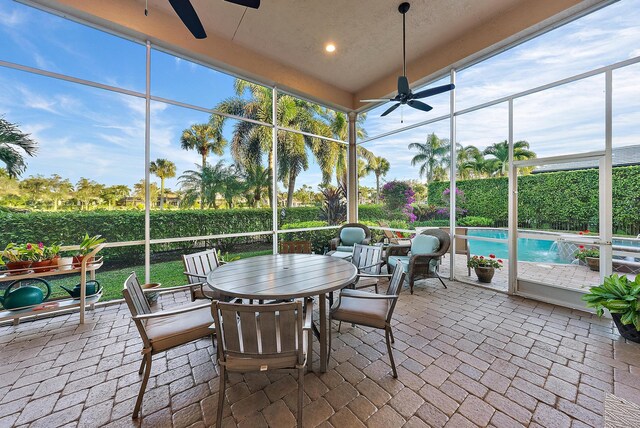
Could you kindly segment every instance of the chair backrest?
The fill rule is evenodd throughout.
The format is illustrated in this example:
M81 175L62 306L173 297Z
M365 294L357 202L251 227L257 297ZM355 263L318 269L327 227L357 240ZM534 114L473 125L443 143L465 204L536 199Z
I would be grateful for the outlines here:
M393 231L384 229L383 232L386 238L390 239L388 240L397 239L397 236ZM389 224L388 224L384 222L379 222L379 225L384 228L388 228L390 227Z
M393 271L393 274L389 282L389 284L386 295L392 296L390 295L396 296L396 298L392 300L387 313L387 322L390 322L392 317L395 306L403 284L405 279L406 274L403 269L402 263L398 261Z
M340 237L341 235L342 230L346 228L351 228L355 227L360 228L364 231L365 235L365 239L370 239L371 237L371 232L369 228L365 225L360 223L347 223L342 226L339 228L337 236Z
M355 243L352 255L352 262L358 269L359 273L373 274L375 275L380 274L382 257L382 246L377 245L375 246L356 244Z
M220 265L215 247L212 249L182 256L183 261L188 283L191 284L195 284L202 283L204 279L203 276L205 276L212 270L216 268Z
M450 236L448 232L443 230L434 228L435 229L427 229L421 232L421 235L428 235L436 237L439 241L440 245L439 249L435 253L435 257L439 257L443 255L448 252L450 246L451 240Z
M141 286L134 271L132 272L124 283L123 291L123 295L131 313L133 316L152 313L150 307L145 297Z
M279 254L311 254L312 252L311 241L280 241L279 246Z
M459 236L466 236L468 231L468 227L455 227L455 250L456 254L465 254L469 253L468 240ZM445 232L449 232L450 228L446 227L439 228ZM451 251L451 247L448 251L450 253Z
M212 305L213 314L218 340L218 357L224 362L229 357L251 358L267 362L279 358L296 357L298 364L302 364L304 360L303 351L303 313L301 301L285 303L264 305L251 305L228 303L214 301Z

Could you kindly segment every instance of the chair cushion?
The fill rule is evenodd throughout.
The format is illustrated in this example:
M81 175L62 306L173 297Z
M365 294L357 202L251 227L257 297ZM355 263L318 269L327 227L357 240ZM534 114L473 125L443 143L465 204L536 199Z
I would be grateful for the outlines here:
M359 295L371 296L373 294L365 291L349 290L346 292L342 292L337 305L331 311L331 317L335 320L343 321L378 328L384 328L390 301L386 299L364 299L356 297Z
M341 252L347 252L352 253L354 246L340 245L338 247L337 245L336 251Z
M390 256L388 259L388 265L393 267L394 269L399 260L402 264L402 266L405 273L409 272L408 271L409 259L411 258L408 256Z
M340 240L342 245L347 246L352 246L355 244L360 244L366 237L366 233L362 228L358 227L346 227L341 230L340 235Z
M210 307L203 307L189 312L149 319L146 322L145 328L153 349L153 353L155 353L181 345L211 335L209 328L214 323ZM203 302L196 302L188 306L201 305ZM181 306L173 309L183 308Z
M435 252L439 249L440 245L439 239L434 236L428 235L418 235L413 238L411 246L411 254L416 255L431 254Z

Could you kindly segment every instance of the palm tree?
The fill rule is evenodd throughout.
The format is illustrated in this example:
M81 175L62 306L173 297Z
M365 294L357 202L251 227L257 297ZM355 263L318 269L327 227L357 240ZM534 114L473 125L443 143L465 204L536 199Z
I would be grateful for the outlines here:
M368 163L367 167L369 171L374 173L376 177L376 196L375 203L379 205L380 183L380 178L386 176L390 169L390 165L389 161L385 158L381 156L378 156L373 158L371 162Z
M263 198L265 191L268 192L271 187L271 174L269 169L264 167L259 164L251 165L245 168L243 175L245 185L246 199L249 206L253 208L257 207L260 202ZM271 201L268 202L271 206Z
M0 161L6 165L6 170L10 178L15 178L19 176L26 170L26 166L23 155L23 152L30 156L34 156L37 151L37 144L29 135L20 131L17 126L0 117Z
M172 162L166 159L158 159L150 163L150 173L154 174L161 179L160 194L160 209L163 210L164 201L165 179L175 177L176 173L176 165Z
M128 186L124 185L114 185L105 188L101 194L101 198L107 201L108 205L108 209L111 210L113 206L115 206L118 201L124 198L128 197L131 191Z
M488 161L492 162L491 175L506 176L507 172L509 157L509 149L508 142L505 140L494 144L486 148L483 152L485 156L493 156L494 159L489 158ZM513 160L526 160L536 158L536 153L528 149L531 147L527 141L516 141L513 146Z
M448 166L450 159L450 144L448 139L441 139L433 133L429 134L425 143L410 143L408 146L409 149L415 149L419 152L411 159L411 165L414 166L420 163L420 168L419 173L420 177L425 176L428 183L434 179L437 172L441 173L442 170Z
M234 205L234 199L242 194L246 188L246 183L242 180L241 169L236 165L232 165L227 168L226 174L223 180L223 187L222 194L230 210Z
M224 190L224 185L227 174L227 170L222 159L213 165L205 164L204 166L196 165L197 170L187 170L179 177L178 182L184 192L184 197L181 202L181 205L188 206L193 206L199 198L201 206L199 207L203 210L205 206L211 208L217 209L218 207L216 199L218 194L222 194Z
M481 176L485 173L483 171L485 164L483 154L478 148L472 145L462 146L457 150L456 166L458 178L464 180Z
M223 125L223 120L219 117L212 117L208 124L195 124L184 130L180 139L181 147L186 150L196 150L201 156L202 160L200 169L204 170L209 153L213 153L219 156L223 155L227 142L224 138L222 133ZM200 200L201 209L204 209L204 200ZM200 190L200 195L204 197L205 189Z

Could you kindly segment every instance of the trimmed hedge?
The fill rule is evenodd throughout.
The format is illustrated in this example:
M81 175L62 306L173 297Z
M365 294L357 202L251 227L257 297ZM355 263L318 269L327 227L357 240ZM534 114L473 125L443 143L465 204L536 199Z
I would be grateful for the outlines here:
M597 230L599 223L598 200L598 170L594 169L565 171L535 174L518 177L519 226L546 229L560 229L575 230L588 229ZM493 219L495 225L504 225L508 220L508 177L457 181L457 187L465 193L465 207L468 211L468 215ZM613 168L613 232L634 235L640 233L640 166ZM429 184L430 203L440 204L442 192L449 187L449 182L434 182Z

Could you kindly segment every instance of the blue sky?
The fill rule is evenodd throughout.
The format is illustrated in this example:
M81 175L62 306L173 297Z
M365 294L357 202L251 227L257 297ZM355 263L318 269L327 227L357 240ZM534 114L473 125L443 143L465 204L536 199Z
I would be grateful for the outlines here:
M144 175L144 103L142 99L51 79L0 67L0 113L32 135L40 144L39 156L28 160L27 175L59 173L75 182L82 176L107 184L134 184ZM623 0L458 73L457 108L468 107L615 62L640 55L640 0ZM145 47L8 0L0 0L0 36L5 42L0 45L0 59L140 92L144 91ZM604 148L604 76L597 76L515 101L515 138L528 140L539 156L574 153ZM152 94L208 108L233 94L233 77L158 51L152 51ZM179 149L179 133L192 124L206 122L208 114L154 101L151 120L152 158L169 158L177 164L178 173L193 168L200 156ZM640 144L640 105L640 64L614 72L614 145ZM389 159L392 167L386 179L418 179L417 169L410 166L412 154L406 147L410 142L423 142L429 132L433 132L442 137L449 137L449 121L443 121L365 144L366 148ZM481 148L507 138L507 105L503 104L458 117L458 142L464 145L473 144ZM378 117L389 105L384 105L370 111L365 126L371 136L446 114L449 110L449 95L444 94L427 99L435 108L427 114L406 107L384 118ZM317 185L320 180L320 169L314 162L299 178L298 185ZM361 182L373 187L374 178L370 175ZM231 120L224 133L231 139ZM166 184L170 187L177 187L175 178ZM223 157L228 163L232 159L227 152ZM447 83L442 80L432 85Z

